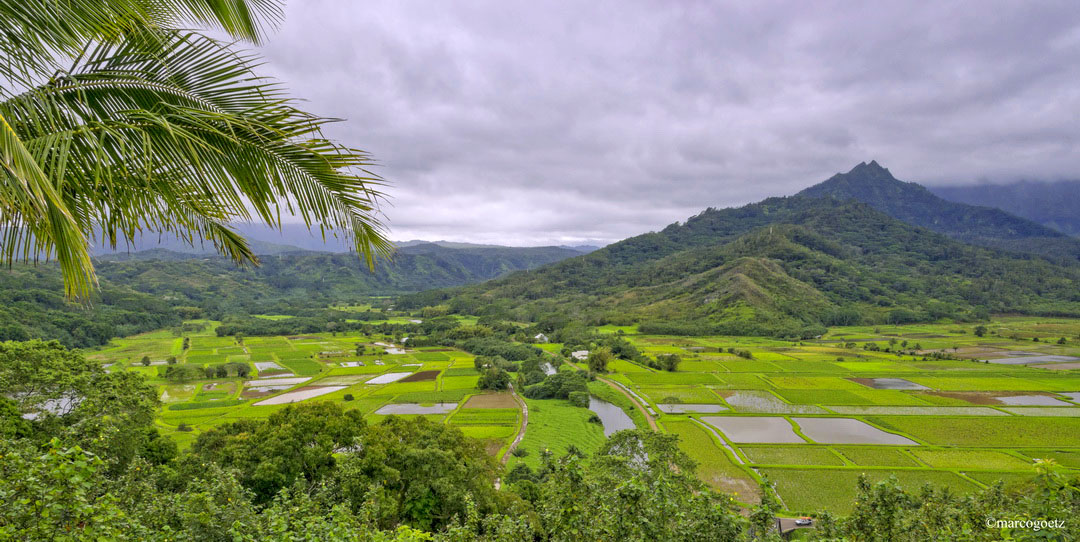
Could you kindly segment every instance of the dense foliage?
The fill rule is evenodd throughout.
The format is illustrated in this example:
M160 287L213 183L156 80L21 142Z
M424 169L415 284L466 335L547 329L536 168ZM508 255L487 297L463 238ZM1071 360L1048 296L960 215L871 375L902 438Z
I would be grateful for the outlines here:
M43 338L56 340L69 347L86 347L104 344L114 337L131 335L180 324L180 317L166 301L105 281L90 299L88 305L78 305L68 302L63 295L62 277L53 267L16 266L0 273L0 340L28 340L32 338Z
M346 321L359 322L386 318L381 312L365 310L333 310L326 307L342 300L362 301L369 296L407 292L479 282L513 270L529 269L579 253L556 247L520 248L445 248L434 245L420 245L404 248L390 261L379 262L373 274L347 254L296 252L263 258L261 267L245 269L219 257L204 258L159 251L98 259L96 267L101 284L85 304L73 304L64 299L62 277L54 265L18 265L0 275L0 340L51 339L70 347L88 347L106 344L109 339L178 325L181 319L206 318L226 321L219 331L222 335L263 335L312 333L345 328ZM251 314L278 314L296 316L288 321L253 318Z

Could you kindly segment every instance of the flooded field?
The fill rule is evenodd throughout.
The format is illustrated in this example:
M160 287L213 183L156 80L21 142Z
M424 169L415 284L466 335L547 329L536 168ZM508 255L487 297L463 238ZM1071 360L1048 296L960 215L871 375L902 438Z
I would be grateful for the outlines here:
M702 420L721 431L728 439L734 442L751 443L806 443L803 439L795 433L791 425L785 418L779 417L703 417Z
M849 380L862 384L875 389L896 390L925 390L930 389L926 386L900 378L850 378Z
M284 370L284 368L275 362L271 361L264 361L262 362L254 362L257 371L261 372L277 370Z
M1066 402L1047 395L1034 395L1021 395L1001 396L995 397L999 402L1006 405L1015 406L1072 406Z
M371 379L366 382L366 384L372 385L392 383L405 378L413 374L410 372L393 372L389 373L386 373Z
M345 389L346 386L312 386L303 388L277 396L255 403L256 406L273 405L277 405L298 402L328 394Z
M792 418L800 427L801 432L812 440L822 443L839 444L856 444L917 445L917 443L907 438L883 431L862 421L850 418Z
M457 403L436 403L432 405L423 405L415 403L396 403L386 405L375 411L375 414L384 415L414 415L437 414L445 414L451 412L457 407Z
M821 408L811 405L794 405L784 402L769 392L761 390L749 390L745 391L727 392L723 394L726 402L738 412L776 414L822 414L826 412Z

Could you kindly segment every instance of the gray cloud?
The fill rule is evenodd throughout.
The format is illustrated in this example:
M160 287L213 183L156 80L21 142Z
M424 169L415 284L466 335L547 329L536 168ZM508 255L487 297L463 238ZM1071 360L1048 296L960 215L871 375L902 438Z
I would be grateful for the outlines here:
M386 212L394 239L423 238L518 244L574 243L594 239L609 241L659 228L711 206L729 206L794 192L864 160L876 159L901 178L933 185L1030 178L1075 178L1080 162L1080 14L1073 3L896 3L674 2L437 2L292 0L285 22L264 49L267 73L281 79L318 114L349 119L332 127L330 136L375 153L381 174L393 183Z

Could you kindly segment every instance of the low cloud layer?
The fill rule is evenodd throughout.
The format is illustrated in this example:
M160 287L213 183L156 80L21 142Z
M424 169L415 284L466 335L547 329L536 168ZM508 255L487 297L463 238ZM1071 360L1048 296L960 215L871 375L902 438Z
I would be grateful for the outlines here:
M659 228L711 206L724 207L793 192L874 158L902 179L932 185L1032 179L1076 178L1080 163L1080 13L1071 2L1023 3L854 3L706 2L439 2L291 0L285 22L261 51L268 63L262 71L282 79L316 113L348 120L333 126L330 136L372 152L380 163L377 171L392 182L385 211L394 239L425 238L526 245L607 242Z

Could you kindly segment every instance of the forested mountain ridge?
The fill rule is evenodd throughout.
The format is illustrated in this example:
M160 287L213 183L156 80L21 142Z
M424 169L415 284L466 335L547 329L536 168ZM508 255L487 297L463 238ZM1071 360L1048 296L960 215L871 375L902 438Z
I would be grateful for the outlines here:
M1080 237L1080 179L1071 181L1045 182L1023 181L1005 184L985 184L966 186L938 186L928 188L935 194L947 200L981 206L996 207L1018 216L1023 217L1070 235Z
M929 229L969 243L1015 251L1036 254L1055 259L1072 262L1080 261L1080 241L1069 237L1061 232L1028 219L1016 216L1000 209L947 201L921 185L898 180L886 169L873 160L870 164L862 163L846 173L840 173L823 182L803 190L797 195L809 197L831 197L843 200L855 199L904 222Z
M263 256L258 267L238 268L229 261L216 257L185 257L159 251L152 252L149 259L122 256L101 258L101 274L106 278L128 282L137 290L198 302L228 289L231 296L253 288L244 294L254 299L277 296L318 299L329 303L359 296L398 294L484 281L512 271L534 268L581 253L572 250L553 247L446 248L431 243L400 248L389 261L377 261L375 272L370 272L354 254L300 251Z
M923 228L912 226L856 201L816 197L771 198L738 208L710 209L680 224L618 242L588 255L576 257L526 273L517 273L479 285L407 296L398 304L405 306L448 304L455 310L538 322L559 315L592 323L640 323L655 330L668 329L682 333L707 332L790 335L830 325L864 322L909 322L944 318L981 318L992 312L1023 312L1045 314L1080 314L1080 266L1060 265L1039 258L969 245Z
M429 243L401 248L391 261L380 261L374 273L368 271L354 254L299 251L262 256L260 267L240 268L222 257L179 253L161 249L110 255L96 258L101 287L87 305L74 304L64 299L61 277L54 264L19 265L0 273L0 340L55 339L70 347L85 347L103 344L112 338L180 324L182 315L222 319L229 315L276 314L312 314L332 304L363 300L366 296L395 294L481 282L515 270L530 269L581 253L575 250L556 247L475 247L449 248Z

